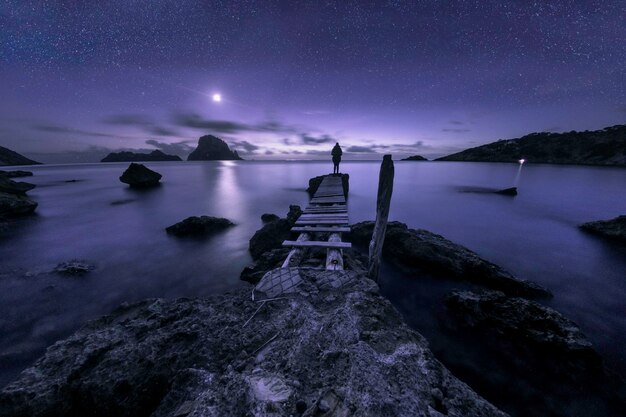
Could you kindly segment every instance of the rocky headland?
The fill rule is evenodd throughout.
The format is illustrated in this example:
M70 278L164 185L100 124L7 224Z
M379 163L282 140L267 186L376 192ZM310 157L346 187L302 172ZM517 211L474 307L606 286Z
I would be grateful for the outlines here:
M622 215L609 220L595 221L582 224L580 228L590 233L598 235L617 242L626 243L626 215Z
M403 158L402 161L428 161L428 159L420 155L413 155L406 158Z
M531 163L570 164L616 166L626 166L626 125L617 125L599 130L578 132L554 133L546 132L529 134L520 138L503 140L472 148L453 154L436 159L438 161L507 162L518 162L521 158Z
M106 157L101 160L101 162L131 162L154 161L183 161L180 157L176 155L170 155L166 154L159 150L155 150L149 153L138 153L129 151L115 152L109 153Z
M473 252L438 235L423 229L411 229L405 224L393 221L388 223L383 248L383 258L410 273L426 272L470 282L499 290L511 295L518 295L530 297L539 297L552 296L549 291L535 283L517 278L507 271L497 265L483 259ZM367 221L351 225L351 238L352 242L363 247L370 242L374 226L374 221Z
M197 147L190 154L187 159L188 161L219 160L243 160L236 151L231 150L226 142L219 138L212 135L206 135L199 138Z
M41 163L30 159L16 152L4 147L0 146L0 166L26 165L36 165Z

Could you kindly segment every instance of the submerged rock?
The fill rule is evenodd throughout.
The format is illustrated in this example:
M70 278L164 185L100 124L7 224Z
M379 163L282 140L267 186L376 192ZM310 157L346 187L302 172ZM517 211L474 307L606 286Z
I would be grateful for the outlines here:
M79 260L70 260L72 261L64 262L59 264L55 267L54 272L65 275L76 276L81 276L95 269L95 266L85 261Z
M162 175L148 168L142 164L131 163L124 173L119 177L120 181L129 185L135 188L140 188L151 187L159 185L159 182L162 177Z
M206 216L193 216L185 219L184 220L166 228L167 233L178 236L201 235L206 235L220 231L235 225L229 219Z
M24 196L0 192L0 218L7 217L12 217L26 215L33 213L39 204Z
M326 175L314 177L309 180L309 185L306 191L312 196L317 190ZM341 176L344 195L347 199L349 190L349 174L341 173L343 174L328 174L334 176Z
M506 195L511 196L515 196L518 194L517 187L509 187L511 188L507 188L495 191L496 194Z
M290 205L290 209L287 218L280 219L267 223L252 236L249 243L249 250L253 259L257 259L265 252L282 247L282 242L291 236L291 229L295 222L302 212L301 208L296 205Z
M610 220L600 221L595 221L582 224L580 228L588 232L610 239L624 243L626 243L626 215L622 215Z
M20 195L25 195L29 191L37 187L33 184L23 182L17 182L12 180L7 177L0 175L0 192L11 194Z
M179 416L287 416L302 412L306 416L506 416L452 375L432 354L425 339L407 326L389 302L379 294L377 286L369 279L353 279L341 287L328 290L317 286L314 272L303 273L303 284L288 298L260 304L251 300L249 288L205 299L153 300L122 306L110 315L90 323L70 337L51 346L43 357L0 393L0 414L15 416Z
M406 224L395 222L388 222L383 249L383 255L386 259L410 272L424 271L464 280L506 292L507 294L534 297L551 295L549 291L532 282L516 278L512 274L498 266L481 258L477 254L462 246L454 243L441 236L422 229L409 229ZM351 238L353 243L361 245L369 245L375 222L367 221L351 225Z

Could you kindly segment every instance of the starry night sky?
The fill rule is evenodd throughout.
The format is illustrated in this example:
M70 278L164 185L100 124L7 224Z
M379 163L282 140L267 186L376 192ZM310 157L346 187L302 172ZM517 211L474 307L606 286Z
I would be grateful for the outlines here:
M339 140L348 159L378 159L382 153L393 153L396 158L416 153L432 158L502 138L516 137L535 131L593 130L626 121L626 2L622 0L592 1L467 1L307 2L164 0L54 1L9 0L0 2L0 144L44 162L95 162L114 149L157 149L186 156L201 135L210 133L223 138L248 159L327 158L332 145ZM220 104L210 100L215 92L223 95Z

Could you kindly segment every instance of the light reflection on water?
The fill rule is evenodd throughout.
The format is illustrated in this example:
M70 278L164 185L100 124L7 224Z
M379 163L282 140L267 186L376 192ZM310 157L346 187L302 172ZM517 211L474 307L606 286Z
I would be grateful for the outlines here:
M151 297L167 298L204 296L240 287L239 272L251 261L247 249L249 239L260 226L260 215L267 212L285 215L290 204L306 204L308 178L329 172L331 164L316 162L228 162L169 162L145 164L163 174L162 186L141 192L128 189L117 180L127 164L97 164L31 167L36 176L26 179L39 186L29 194L40 203L37 216L19 221L14 235L0 241L0 385L4 385L54 341L65 336L90 319L106 313L123 302ZM623 369L626 322L623 311L626 294L626 250L580 232L576 226L581 222L623 215L626 208L626 170L604 168L524 165L523 174L518 164L438 163L398 162L390 218L433 231L466 246L523 278L533 280L551 289L556 297L548 303L577 322L618 369ZM411 323L437 344L437 327L433 315L446 291L461 284L443 280L417 280L387 268L382 288ZM351 222L373 219L379 162L343 162L342 169L351 174L349 206ZM164 228L191 215L208 215L230 218L237 226L206 240L175 238L164 233ZM91 260L98 268L83 278L69 278L45 273L61 262L75 258ZM516 198L483 193L458 192L461 187L506 188L518 182L520 193Z

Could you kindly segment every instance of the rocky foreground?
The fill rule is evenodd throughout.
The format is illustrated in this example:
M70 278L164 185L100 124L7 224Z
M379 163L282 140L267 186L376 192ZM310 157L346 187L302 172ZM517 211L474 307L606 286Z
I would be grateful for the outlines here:
M365 278L354 277L340 288L321 288L314 273L302 274L305 282L287 298L260 303L251 300L249 289L205 299L153 300L122 306L111 314L89 324L69 338L50 347L45 355L0 394L0 415L15 416L278 416L294 415L315 416L505 416L452 375L433 357L424 338L406 326L390 303L379 294L376 284Z

